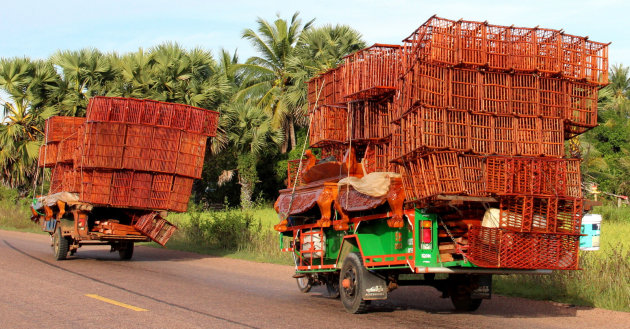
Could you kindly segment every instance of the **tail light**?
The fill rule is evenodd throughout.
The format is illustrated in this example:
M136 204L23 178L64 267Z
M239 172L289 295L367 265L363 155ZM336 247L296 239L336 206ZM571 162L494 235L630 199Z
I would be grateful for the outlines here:
M432 241L432 225L431 221L422 221L422 243L431 243Z

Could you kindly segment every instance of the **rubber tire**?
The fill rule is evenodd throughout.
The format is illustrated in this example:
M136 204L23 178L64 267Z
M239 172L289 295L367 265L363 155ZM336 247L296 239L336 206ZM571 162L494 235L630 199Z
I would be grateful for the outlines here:
M307 293L311 290L312 286L312 283L309 277L307 276L303 276L305 277L297 278L296 277L296 282L299 290L303 293Z
M364 270L361 258L358 253L350 253L345 259L340 273L339 282L340 299L346 311L352 314L357 314L364 313L367 309L371 301L363 300L361 293L363 289L362 271ZM343 287L343 281L345 278L349 278L351 286L347 289Z
M456 312L472 312L477 310L480 306L483 300L479 298L471 298L470 294L462 294L458 295L451 295L451 301L454 307Z
M339 277L336 275L332 275L332 279L331 279L326 283L326 287L328 294L327 298L336 299L340 297L339 281L340 283Z
M69 248L69 240L62 236L61 225L58 224L54 234L53 235L53 250L54 256L56 261L62 260L66 260Z
M123 260L127 261L132 259L134 251L134 242L121 242L121 247L118 251L120 259Z

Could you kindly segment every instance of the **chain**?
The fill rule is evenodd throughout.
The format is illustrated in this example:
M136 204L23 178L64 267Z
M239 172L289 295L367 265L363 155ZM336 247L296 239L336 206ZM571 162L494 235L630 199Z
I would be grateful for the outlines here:
M459 244L455 241L455 239L448 228L442 220L443 219L439 218L441 224L444 228L447 234L455 245ZM464 252L460 249L460 253L468 262L468 259L465 252Z

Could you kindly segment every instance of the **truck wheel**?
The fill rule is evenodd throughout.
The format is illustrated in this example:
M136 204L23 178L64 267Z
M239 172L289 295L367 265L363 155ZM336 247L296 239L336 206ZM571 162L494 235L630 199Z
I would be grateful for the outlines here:
M339 284L339 288L341 301L346 311L353 314L364 313L367 309L370 301L363 300L362 296L363 286L362 276L363 266L360 256L356 253L350 253L345 259L340 273Z
M303 293L307 293L311 290L312 286L312 283L310 278L307 274L305 276L297 278L296 279L297 285L299 290Z
M132 258L134 250L134 242L121 242L121 245L119 251L118 249L120 259L123 260L129 260Z
M339 276L337 275L330 275L330 276L326 283L326 286L329 298L335 299L340 297L339 282Z
M478 309L482 303L482 299L478 298L471 298L470 293L462 293L464 294L451 295L451 301L454 307L456 312L472 312Z
M66 238L62 236L61 226L62 225L58 224L54 234L53 235L53 249L54 255L56 260L62 260L66 259L69 248L69 242Z

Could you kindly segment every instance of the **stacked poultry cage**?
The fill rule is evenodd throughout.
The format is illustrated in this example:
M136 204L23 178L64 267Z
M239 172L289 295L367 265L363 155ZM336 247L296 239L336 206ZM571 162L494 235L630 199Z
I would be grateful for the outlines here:
M52 170L49 195L60 192L76 193L79 201L95 207L104 207L133 209L147 212L147 216L137 218L136 227L141 232L155 229L149 217L156 211L168 211L181 212L186 211L194 180L201 178L208 137L215 136L218 122L218 112L185 105L138 99L106 97L94 97L89 101L86 118L54 116L46 121L45 144L40 148L39 167L48 167Z
M459 243L467 259L480 267L577 269L579 235L583 206L579 158L565 158L565 142L596 126L598 89L608 83L607 44L551 29L492 25L485 22L447 20L433 16L405 39L402 47L376 45L346 57L344 64L309 81L309 97L311 121L311 147L322 147L323 154L339 156L351 143L368 145L360 156L368 171L396 171L402 174L407 206L431 209L447 222L445 236ZM439 203L444 199L457 200L462 205L455 216ZM449 217L458 217L467 227L448 227Z

